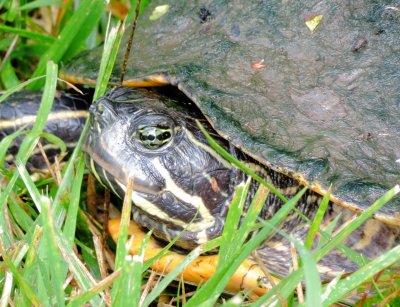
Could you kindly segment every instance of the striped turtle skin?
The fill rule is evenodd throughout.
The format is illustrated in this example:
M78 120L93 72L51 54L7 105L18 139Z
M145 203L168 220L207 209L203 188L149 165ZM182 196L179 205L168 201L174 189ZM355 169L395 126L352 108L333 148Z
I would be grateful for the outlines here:
M195 120L200 120L220 144L245 163L251 166L289 197L295 194L301 187L296 181L259 164L236 149L215 133L205 119L195 109L191 102L182 97L177 100L153 91L141 89L117 88L109 93L90 108L90 128L82 149L87 153L87 164L97 179L118 196L123 197L129 177L134 178L133 204L133 220L143 227L153 230L153 234L160 239L168 242L180 236L174 245L184 249L189 249L221 235L226 216L235 187L246 180L247 176L222 158L208 145L204 136L197 126ZM399 229L371 219L350 236L345 243L350 247L368 257L374 258L391 247L400 243ZM291 261L290 243L276 233L273 237L267 238L258 251L267 267L272 271L281 275L287 275ZM337 251L333 251L318 263L323 279L328 279L340 272L352 272L358 267ZM282 230L300 240L304 240L310 226L294 213L280 226ZM309 219L313 218L321 198L311 191L307 191L297 204L297 209ZM340 213L339 226L355 216L352 211L330 203L322 225L326 226ZM282 203L276 195L270 193L261 213L261 218L268 219L281 207ZM253 182L250 189L247 206L259 184Z
M67 149L70 150L74 148L80 136L88 115L89 102L81 96L65 92L58 91L54 100L51 113L49 115L46 126L43 132L55 135L65 142ZM0 140L2 140L7 136L19 130L29 130L33 125L36 119L36 115L39 109L42 93L33 91L22 91L14 94L8 98L4 103L0 104ZM27 168L32 171L41 171L47 168L43 156L37 147L32 154L27 164ZM12 164L25 133L23 133L14 139L10 146L5 161L6 165ZM52 163L56 155L61 152L59 147L46 141L46 139L42 137L41 142L48 158Z

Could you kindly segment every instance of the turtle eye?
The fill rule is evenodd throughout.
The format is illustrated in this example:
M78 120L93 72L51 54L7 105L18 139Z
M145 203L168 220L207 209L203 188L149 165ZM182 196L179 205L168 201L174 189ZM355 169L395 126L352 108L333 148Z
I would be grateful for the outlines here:
M138 139L146 148L151 149L157 149L167 144L171 140L172 136L172 131L171 127L155 126L146 126L138 128Z

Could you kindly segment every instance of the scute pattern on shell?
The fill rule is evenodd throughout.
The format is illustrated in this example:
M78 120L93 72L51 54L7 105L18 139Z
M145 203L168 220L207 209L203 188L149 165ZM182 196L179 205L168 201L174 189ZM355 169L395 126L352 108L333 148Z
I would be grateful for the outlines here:
M210 0L178 2L171 0L151 1L147 14L143 15L136 33L126 79L139 80L155 74L163 73L198 105L219 133L259 161L309 184L321 194L332 184L333 195L341 204L359 211L365 209L384 192L400 181L400 63L399 59L400 13L391 9L391 2L382 0L330 1L240 1L230 2ZM379 213L382 219L400 226L400 197L386 205ZM81 76L93 74L87 68L94 67L95 51L74 61L72 73ZM169 12L153 22L148 18L155 6L170 4ZM321 24L312 32L305 26L305 21L315 15L324 15ZM369 42L361 48L354 48L361 36ZM208 13L205 21L200 17L206 9ZM114 73L118 79L120 63Z

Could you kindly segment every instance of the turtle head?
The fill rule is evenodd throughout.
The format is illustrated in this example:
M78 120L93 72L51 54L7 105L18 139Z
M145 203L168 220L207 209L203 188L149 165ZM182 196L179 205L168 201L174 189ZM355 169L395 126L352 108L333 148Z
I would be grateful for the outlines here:
M90 130L86 138L83 148L87 155L87 164L100 182L122 198L129 178L133 178L133 219L141 225L152 230L155 235L162 239L169 241L183 232L175 245L185 248L191 248L221 234L224 221L233 190L240 174L208 145L205 138L198 127L192 114L175 101L148 91L135 89L120 88L111 92L91 107Z

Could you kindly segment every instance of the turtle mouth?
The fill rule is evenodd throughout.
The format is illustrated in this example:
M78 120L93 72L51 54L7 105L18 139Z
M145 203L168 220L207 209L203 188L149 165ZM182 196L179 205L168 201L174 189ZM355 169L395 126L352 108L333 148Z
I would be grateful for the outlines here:
M208 207L210 200L203 199L204 196L196 195L196 191L186 192L168 177L167 174L162 174L165 181L165 186L150 183L142 178L131 172L133 180L132 200L134 204L132 211L132 216L135 221L144 227L152 230L157 237L165 241L170 241L179 236L179 240L175 243L179 247L187 249L192 248L209 240L220 235L222 230L224 217L213 211L224 211L220 208L212 208ZM107 159L103 159L100 154L91 152L87 155L88 163L94 175L102 185L108 188L121 198L124 198L127 188L128 178L115 166L111 168ZM191 180L196 181L203 179L204 182L209 179L200 174L195 174ZM219 205L224 207L226 199L221 202L221 197L214 198ZM217 184L209 182L209 189L219 190L214 186L210 186ZM224 168L220 170L215 170L214 174L226 171Z

